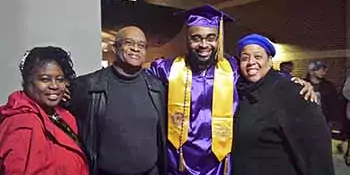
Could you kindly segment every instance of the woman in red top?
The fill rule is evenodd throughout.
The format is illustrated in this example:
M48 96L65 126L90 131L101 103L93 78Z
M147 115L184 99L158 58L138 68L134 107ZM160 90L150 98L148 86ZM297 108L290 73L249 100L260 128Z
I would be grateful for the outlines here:
M7 175L88 175L88 168L85 156L79 146L79 142L77 138L77 127L75 119L68 111L58 106L65 91L65 86L75 77L75 73L72 67L72 62L68 54L60 48L51 47L40 47L32 49L21 63L20 68L23 80L23 91L16 91L11 94L6 105L0 107L0 157L2 164L2 171Z

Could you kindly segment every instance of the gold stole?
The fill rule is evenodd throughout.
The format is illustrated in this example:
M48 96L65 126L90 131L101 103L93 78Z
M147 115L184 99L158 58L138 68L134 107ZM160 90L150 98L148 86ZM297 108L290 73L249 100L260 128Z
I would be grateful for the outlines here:
M234 85L233 72L230 64L225 58L219 59L215 69L214 76L212 112L212 151L220 162L230 153L232 145L233 131L233 103ZM180 151L180 170L183 170L183 166L181 161L183 155L181 146L187 141L188 137L189 124L191 104L191 96L192 72L186 65L184 57L177 57L172 64L169 77L168 98L168 140L172 143L174 147ZM228 160L226 159L225 171L227 171Z

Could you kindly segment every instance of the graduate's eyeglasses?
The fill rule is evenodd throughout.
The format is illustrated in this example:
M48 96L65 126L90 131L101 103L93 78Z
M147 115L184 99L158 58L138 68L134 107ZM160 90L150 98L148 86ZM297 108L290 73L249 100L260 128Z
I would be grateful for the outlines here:
M214 34L210 34L204 37L200 35L194 35L189 37L190 41L193 43L200 43L205 41L208 42L216 42L218 40L218 36Z
M127 47L136 47L141 50L146 50L147 46L147 43L143 41L136 41L132 39L122 39L118 41L119 44Z

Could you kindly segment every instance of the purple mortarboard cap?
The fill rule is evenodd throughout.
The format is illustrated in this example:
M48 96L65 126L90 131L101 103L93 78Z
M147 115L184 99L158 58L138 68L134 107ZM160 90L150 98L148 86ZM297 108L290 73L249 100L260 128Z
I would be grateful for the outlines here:
M188 10L175 13L176 16L182 16L186 18L187 19L186 23L188 27L197 26L207 27L219 29L221 16L222 17L224 21L235 21L233 20L235 19L230 16L210 5L206 5L199 7Z

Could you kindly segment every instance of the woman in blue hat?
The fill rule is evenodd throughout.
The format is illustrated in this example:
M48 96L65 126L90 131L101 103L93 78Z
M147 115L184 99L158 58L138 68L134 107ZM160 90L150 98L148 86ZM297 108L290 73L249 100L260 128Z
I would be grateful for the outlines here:
M238 85L238 89L240 100L240 105L237 116L235 120L235 142L233 142L232 163L233 174L239 175L334 175L332 160L330 135L322 112L316 103L304 100L299 94L300 86L286 79L272 69L272 59L275 55L276 51L272 43L266 37L256 34L251 34L238 41L238 51L239 65L241 73L241 79Z

